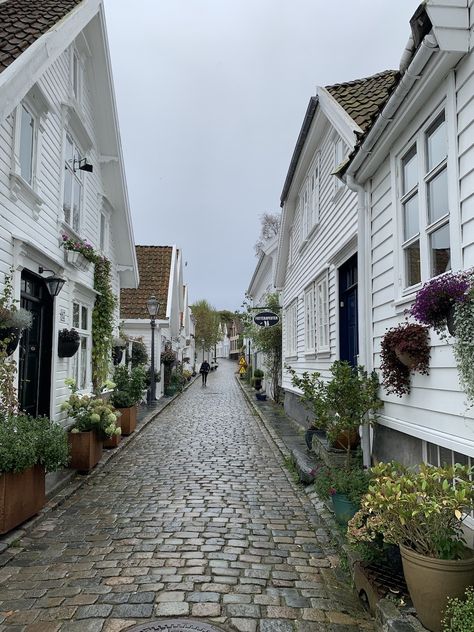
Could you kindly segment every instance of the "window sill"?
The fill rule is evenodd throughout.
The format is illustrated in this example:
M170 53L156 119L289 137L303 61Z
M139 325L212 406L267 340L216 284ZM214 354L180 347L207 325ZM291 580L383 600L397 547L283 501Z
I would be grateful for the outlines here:
M20 200L26 203L31 209L34 219L38 219L41 208L44 202L43 198L39 195L33 187L29 184L17 173L12 171L10 174L10 188L11 196L14 201Z
M285 356L285 360L298 360L298 356L296 355L287 355L289 356Z
M328 348L327 350L322 350L318 352L317 351L317 355L318 359L323 359L330 358L331 356L331 352Z

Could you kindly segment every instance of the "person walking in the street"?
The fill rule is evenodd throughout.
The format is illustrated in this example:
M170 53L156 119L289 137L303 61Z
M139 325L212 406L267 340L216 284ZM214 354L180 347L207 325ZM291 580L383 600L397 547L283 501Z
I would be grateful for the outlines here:
M210 370L210 364L206 361L208 360L204 360L201 365L200 370L200 371L202 378L202 385L205 386L207 385L207 380L208 374Z

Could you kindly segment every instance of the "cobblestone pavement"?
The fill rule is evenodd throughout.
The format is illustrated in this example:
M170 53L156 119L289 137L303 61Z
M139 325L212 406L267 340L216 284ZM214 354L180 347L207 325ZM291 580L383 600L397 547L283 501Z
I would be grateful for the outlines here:
M246 632L347 632L373 629L371 621L331 567L333 559L326 534L309 511L308 500L293 483L275 449L249 409L233 374L236 365L222 361L218 371L210 374L207 389L197 381L179 399L160 414L127 449L40 523L21 541L19 553L0 571L0 630L11 632L116 632L133 624L168 616L202 618L225 629Z

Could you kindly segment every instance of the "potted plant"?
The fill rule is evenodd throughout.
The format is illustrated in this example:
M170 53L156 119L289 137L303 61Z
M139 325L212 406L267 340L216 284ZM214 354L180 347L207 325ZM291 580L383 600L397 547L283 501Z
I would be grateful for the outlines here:
M347 525L348 522L360 508L361 499L368 490L370 477L368 470L362 468L357 465L352 465L342 468L325 466L319 467L315 473L315 479L314 486L318 494L322 499L330 497L336 521L339 525Z
M80 337L78 332L74 328L70 329L64 328L58 332L58 356L62 358L68 358L74 356L79 348L80 344Z
M464 593L464 599L457 598L449 598L447 608L446 606L443 622L443 632L474 632L474 586L469 586Z
M433 632L440 632L442 615L449 597L461 597L467 587L474 580L474 552L466 547L463 540L462 525L467 513L474 507L474 487L472 483L474 469L457 464L450 467L434 467L422 463L416 470L390 461L390 463L380 463L371 469L371 479L368 492L361 500L361 509L349 523L349 537L353 540L371 541L381 533L386 542L398 545L401 553L405 578L412 601L422 624Z
M137 404L141 399L146 386L146 372L142 366L137 366L129 371L127 367L123 366L117 366L114 372L113 380L115 384L110 400L113 406L118 409L121 415L121 433L126 436L132 433L136 429L137 413Z
M28 310L14 306L7 307L0 305L0 341L5 351L7 356L13 355L18 345L23 330L31 328L32 324L32 314Z
M313 435L320 431L326 431L329 421L329 411L327 401L327 393L326 382L321 378L321 374L317 372L310 373L306 371L299 375L291 366L286 366L287 369L291 376L292 385L298 388L302 391L301 399L304 405L310 413L309 427L305 433L305 441L308 449L312 449L312 443Z
M121 428L121 418L119 415L116 419L116 421L106 428L107 437L103 441L103 447L107 449L112 449L118 447L121 440L122 429Z
M264 376L264 372L260 369L256 368L253 373L252 384L254 388L258 391L262 388L262 380Z
M66 433L63 428L45 417L34 418L24 414L10 415L3 412L0 415L0 534L6 533L35 514L45 505L45 472L52 472L68 464L68 447Z
M82 472L88 472L98 463L102 455L103 440L113 435L116 431L116 422L119 414L110 403L92 395L81 395L77 393L74 380L68 380L67 385L71 387L72 392L68 400L61 405L61 409L75 422L69 430L68 438L71 454L71 467Z
M148 355L145 343L143 341L141 338L132 341L132 348L130 361L131 361L132 368L145 365L148 363Z
M381 343L381 369L383 377L382 383L387 393L393 393L399 396L410 393L410 375L413 370L425 375L429 373L430 350L428 328L422 325L414 323L405 322L386 331Z
M464 303L467 299L467 294L470 287L470 276L468 272L464 271L459 273L447 273L429 280L417 293L415 300L409 312L413 317L421 323L436 330L442 335L446 327L451 335L455 334L454 314L455 306L460 303Z
M465 392L470 405L474 405L474 366L472 344L474 337L474 287L472 283L465 301L456 303L454 319L456 330L456 337L453 343L453 350L457 365L461 384Z

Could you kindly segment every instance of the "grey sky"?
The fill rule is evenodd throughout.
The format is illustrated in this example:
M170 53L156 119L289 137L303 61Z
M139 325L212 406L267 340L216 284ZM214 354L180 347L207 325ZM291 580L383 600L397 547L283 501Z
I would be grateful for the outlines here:
M389 68L397 68L410 31L408 21L419 3L415 0L139 0L106 0L106 13L126 170L136 244L178 245L187 263L184 280L189 284L191 301L205 298L218 309L239 309L257 261L252 248L259 234L261 213L278 211L281 190L309 98L317 87L367 76Z

